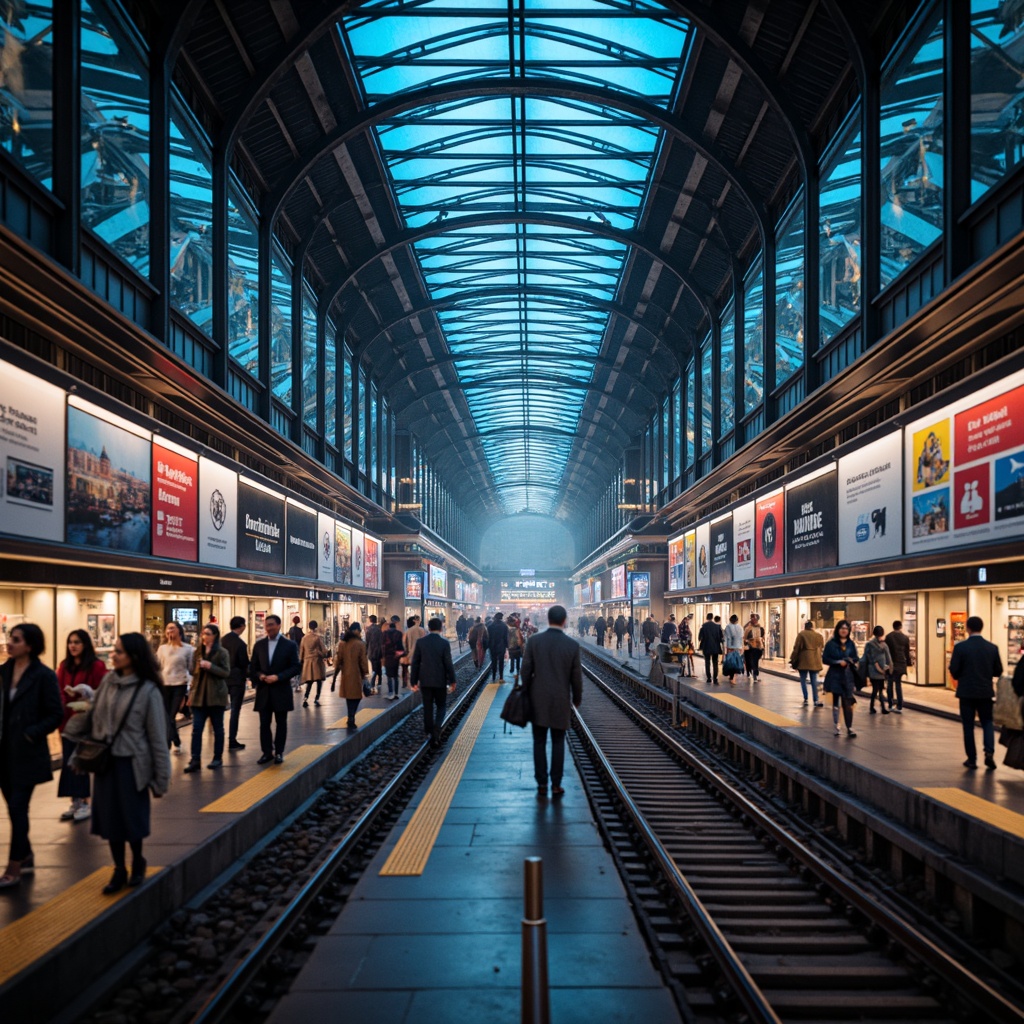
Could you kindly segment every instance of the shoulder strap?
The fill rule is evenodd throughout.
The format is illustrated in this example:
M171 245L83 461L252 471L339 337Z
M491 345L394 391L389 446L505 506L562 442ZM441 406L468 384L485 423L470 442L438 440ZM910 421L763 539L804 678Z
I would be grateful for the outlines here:
M111 745L116 740L123 728L135 702L145 682L141 681L135 685L135 689L130 701L127 709L113 736L110 741Z

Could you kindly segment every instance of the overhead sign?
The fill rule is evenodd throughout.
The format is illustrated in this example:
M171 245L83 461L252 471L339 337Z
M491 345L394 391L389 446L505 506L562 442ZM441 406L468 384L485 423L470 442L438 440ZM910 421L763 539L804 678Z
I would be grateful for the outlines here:
M733 577L733 519L731 513L722 518L712 522L710 526L711 566L711 584L720 585L730 582Z
M180 559L195 562L198 556L198 515L199 469L197 458L183 449L169 447L164 439L154 439L152 447L153 510L152 521L152 552L154 556Z
M521 578L513 580L504 580L500 582L500 603L533 602L554 602L556 598L556 581L531 578Z
M834 466L830 466L826 471L803 478L786 487L786 565L790 573L837 566L838 560L838 537L836 475Z
M902 472L902 435L897 431L841 458L838 467L839 562L843 565L894 557L902 554L902 523L903 501Z
M240 478L238 482L238 569L285 575L285 497L245 478Z
M755 502L755 574L758 578L784 573L784 548L785 544L784 521L785 501L784 492L779 491Z
M199 464L198 527L198 547L199 561L208 564L232 568L237 566L238 480L236 472L209 458L200 457Z

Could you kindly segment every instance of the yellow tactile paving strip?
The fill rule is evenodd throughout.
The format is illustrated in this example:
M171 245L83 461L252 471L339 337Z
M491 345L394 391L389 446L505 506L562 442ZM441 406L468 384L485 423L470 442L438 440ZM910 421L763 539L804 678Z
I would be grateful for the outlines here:
M1000 806L990 801L960 789L938 787L940 788L918 788L919 792L958 811L980 820L1018 838L1024 838L1024 815Z
M434 779L380 872L380 876L418 876L422 874L475 744L500 684L492 683L487 685L436 774Z
M782 727L800 726L805 723L776 713L751 702L729 693L712 693L708 695L718 701L725 703L767 723Z
M68 888L59 895L0 930L0 986L5 983L84 927L109 907L135 890L125 889L115 895L104 895L101 891L110 879L112 866L97 870ZM149 879L162 868L148 865L146 874ZM90 968L85 964L83 978L89 977Z
M283 764L268 764L260 773L201 809L201 812L228 813L239 813L247 810L332 748L332 745L303 745L292 751L286 751Z
M359 709L356 714L356 723L357 727L361 727L376 717L384 713L386 709L376 708L368 708L364 709ZM348 717L347 715L327 727L329 730L346 728Z

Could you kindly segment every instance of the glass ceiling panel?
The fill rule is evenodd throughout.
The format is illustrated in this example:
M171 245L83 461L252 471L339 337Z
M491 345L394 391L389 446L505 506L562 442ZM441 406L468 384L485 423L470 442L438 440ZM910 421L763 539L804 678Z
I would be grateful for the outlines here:
M675 102L689 44L690 26L650 0L392 0L364 3L338 27L358 75L367 107L407 91L433 90L421 107L377 124L375 135L407 227L437 229L413 245L430 296L446 303L437 316L506 512L554 512L585 398L608 326L607 306L615 300L629 248L622 240L593 232L633 230L641 213L662 134L655 126L600 101L545 95L452 97L445 90L474 81L544 79L637 97L670 110ZM494 224L464 223L473 216L494 219Z

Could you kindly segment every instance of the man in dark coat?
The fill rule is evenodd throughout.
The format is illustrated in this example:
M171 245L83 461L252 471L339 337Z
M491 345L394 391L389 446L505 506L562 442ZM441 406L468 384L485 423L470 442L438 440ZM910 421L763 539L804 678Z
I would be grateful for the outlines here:
M909 637L902 630L902 621L896 619L893 623L893 629L885 638L885 642L889 650L892 663L892 669L888 682L888 698L889 710L900 715L903 707L903 700L902 679L913 662ZM894 707L894 689L896 702Z
M706 671L706 682L714 684L718 684L719 657L722 653L724 642L724 633L720 624L714 621L714 613L709 613L698 634L698 646L704 656Z
M580 648L578 643L567 636L564 631L567 615L565 607L554 605L548 611L548 629L531 637L525 647L520 680L530 701L535 775L539 795L546 795L548 783L547 736L550 728L552 743L550 774L552 796L561 796L564 792L562 785L565 751L565 734L571 725L571 708L579 706L582 698L582 678Z
M246 619L241 616L235 616L230 621L230 630L221 637L221 644L229 654L230 664L230 673L227 680L230 704L228 743L229 750L243 750L246 746L237 740L237 734L240 712L244 697L249 671L250 662L247 645L241 635L246 627Z
M656 621L650 615L643 623L641 629L642 634L645 644L645 654L650 654L650 645L658 637L658 629Z
M977 756L974 728L975 714L982 726L986 770L995 770L994 750L995 742L993 719L993 701L995 696L993 679L1002 675L1003 667L998 647L981 636L983 621L979 616L970 616L966 623L968 637L954 646L949 663L949 673L958 683L956 694L959 701L966 757L963 765L971 770L977 768Z
M616 649L621 649L623 639L627 631L627 621L623 615L619 614L614 621L613 628L616 638Z
M372 675L370 683L374 693L378 693L382 677L383 639L383 632L376 615L369 615L369 624L364 634L364 640L366 647L366 654L372 670ZM335 668L335 678L339 669Z
M670 644L672 640L677 634L677 629L674 615L669 615L662 627L661 640L662 644Z
M488 647L490 654L491 681L498 679L503 682L504 661L509 641L509 632L507 624L503 620L503 613L499 611L494 616L493 620L487 629L488 635Z
M292 625L288 632L288 638L292 640L296 645L300 644L304 635L304 631L302 630L300 617L297 615L292 618Z
M260 715L260 738L262 754L257 763L282 762L287 736L287 714L294 709L291 681L302 672L298 646L291 640L280 634L281 620L275 613L265 618L266 635L255 643L250 664L250 675L255 691L254 709ZM275 731L271 736L271 719L275 721Z
M598 616L594 623L594 627L597 639L597 646L604 646L607 629L607 622L603 616Z
M441 744L440 733L444 718L446 703L446 691L454 692L456 682L450 643L442 636L443 622L435 616L428 621L428 634L416 642L411 662L410 685L413 691L422 688L425 733L429 736L431 749L437 749Z

